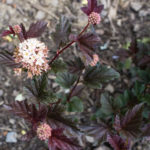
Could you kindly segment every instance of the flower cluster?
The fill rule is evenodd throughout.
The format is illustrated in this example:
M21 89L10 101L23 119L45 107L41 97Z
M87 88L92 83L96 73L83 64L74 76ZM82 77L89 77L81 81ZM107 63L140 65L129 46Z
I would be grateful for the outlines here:
M93 25L98 24L99 24L101 20L101 18L99 14L95 12L93 12L89 15L88 19L90 24L95 24Z
M52 128L47 124L45 123L40 124L37 128L37 132L36 130L37 134L38 138L39 136L39 139L43 140L47 140L51 135Z
M48 55L48 49L45 44L39 41L35 38L31 38L29 39L28 39L19 44L19 47L15 50L14 54L15 62L17 63L21 63L23 69L27 69L28 73L28 77L31 78L35 75L42 75L40 74L44 71L47 71L49 69L48 60L47 61ZM21 73L20 69L16 68L15 67L15 71L18 75L19 74Z

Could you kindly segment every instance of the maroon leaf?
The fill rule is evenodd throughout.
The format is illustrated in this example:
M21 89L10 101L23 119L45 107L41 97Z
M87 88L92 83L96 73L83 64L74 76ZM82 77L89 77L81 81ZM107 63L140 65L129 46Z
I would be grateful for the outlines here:
M41 108L37 109L35 105L36 104L30 104L30 106L27 102L27 100L19 102L16 102L12 103L9 107L9 111L10 111L19 116L24 118L26 120L32 123L37 123L41 121L44 121L46 117L47 113L47 109L44 105L38 106Z
M130 138L136 137L140 134L138 133L141 133L141 129L140 131L142 120L142 114L143 104L139 104L135 106L135 108L134 106L132 110L129 110L121 120L120 120L117 115L116 117L114 126L116 130L122 133L128 137L132 137Z
M12 27L13 26L9 26L9 30L4 30L1 35L2 37L5 36L12 34L15 36L15 33Z
M109 135L110 132L110 130L109 126L104 123L99 123L101 124L90 126L85 126L81 127L81 131L82 130L88 134L88 135L92 136L97 140L101 141L106 139L108 133Z
M86 60L86 64L90 64L91 63L93 59L93 54L94 56L95 52L96 45L97 47L100 42L100 38L96 35L92 33L87 33L83 35L78 37L77 42L78 45L81 50L81 51L83 55Z
M104 6L103 5L99 5L98 7L97 0L88 0L88 6L86 7L82 7L81 9L85 14L89 16L92 12L102 13L100 12L103 10Z
M52 135L49 140L48 147L49 145L49 150L81 150L81 147L77 144L75 143L77 143L75 139L70 138L66 137L63 133L64 130L62 129L55 129L52 131Z
M47 23L43 21L39 21L35 23L33 23L31 24L28 31L27 32L25 37L29 38L33 38L41 36L42 32L43 33L47 26ZM25 34L25 30L23 30L24 32Z
M150 56L145 56L141 59L140 60L138 63L138 64L140 67L147 66L149 65L150 67Z
M142 128L142 136L150 136L150 123L146 125Z
M69 40L69 35L71 31L71 25L69 21L65 16L61 16L59 24L57 24L56 29L56 31L52 33L52 37L54 41L57 48L60 48L62 46L67 45L65 44L69 41L68 38Z
M127 58L131 56L131 52L129 50L121 49L117 51L116 54L118 57L119 55L119 59L123 61Z
M109 143L114 149L115 150L129 150L130 146L130 141L126 141L119 136L117 135L115 135L111 136L113 135L108 135L107 138L107 140Z
M81 57L76 57L74 58L76 59L67 61L67 63L69 71L70 72L74 74L74 73L79 74L80 74L83 69L85 68L84 64L80 58Z
M13 56L8 52L4 51L6 52L1 52L0 55L0 64L6 65L6 66L14 68L18 68L21 67L21 64L17 63L15 63Z

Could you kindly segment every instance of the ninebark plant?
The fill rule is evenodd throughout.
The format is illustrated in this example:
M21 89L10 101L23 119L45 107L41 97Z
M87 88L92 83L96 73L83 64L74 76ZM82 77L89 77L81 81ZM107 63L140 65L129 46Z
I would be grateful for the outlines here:
M35 100L32 104L32 98L20 102L15 101L5 107L10 111L19 116L22 117L31 124L30 129L26 135L21 138L25 140L29 140L36 136L41 140L46 141L48 144L49 150L77 150L84 149L85 145L77 140L84 135L83 131L92 136L99 141L107 141L116 150L128 150L130 147L130 142L133 136L135 136L140 132L141 116L143 104L136 105L132 110L125 109L126 114L122 117L117 109L114 109L120 104L111 101L110 99L106 99L106 94L101 101L102 110L101 113L106 118L100 117L101 121L98 124L90 126L80 126L74 118L67 117L64 113L69 112L83 113L86 99L80 95L86 90L91 91L98 89L103 89L103 84L107 83L119 77L119 73L105 63L96 51L100 46L100 37L95 33L86 31L91 26L96 26L100 24L101 20L100 14L103 9L103 5L98 5L97 0L88 0L88 6L81 8L88 18L88 22L82 31L77 34L70 34L70 30L71 26L66 18L62 17L59 24L57 25L56 30L52 35L53 41L55 42L57 50L55 55L53 56L46 45L37 39L44 31L47 26L47 23L43 21L39 21L31 24L27 31L23 24L13 26L9 26L9 30L2 31L2 37L7 36L11 34L18 37L19 43L13 53L6 51L0 52L0 63L13 68L15 75L20 76L27 74L28 83L26 87L32 94ZM70 60L64 61L58 57L63 53L67 53L67 51L73 44L77 44L77 51L81 54L80 57L70 56ZM50 79L48 77L50 73L56 76L55 82L63 89L61 93L52 91L54 90L49 88ZM147 131L148 126L142 130Z

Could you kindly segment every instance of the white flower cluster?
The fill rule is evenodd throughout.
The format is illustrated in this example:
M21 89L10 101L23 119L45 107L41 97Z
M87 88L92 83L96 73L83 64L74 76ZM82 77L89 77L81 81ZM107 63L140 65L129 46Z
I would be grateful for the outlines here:
M28 39L21 43L20 43L18 48L14 54L15 61L18 63L21 63L23 67L24 68L28 70L28 77L32 77L34 75L40 75L43 71L47 71L48 67L49 68L47 59L48 55L48 50L45 44L39 41L35 38L30 38L32 39Z

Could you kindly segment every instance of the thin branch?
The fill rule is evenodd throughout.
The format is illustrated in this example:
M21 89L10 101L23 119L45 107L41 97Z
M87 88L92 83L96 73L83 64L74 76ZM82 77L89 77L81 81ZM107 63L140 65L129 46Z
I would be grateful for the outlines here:
M60 50L58 50L56 54L49 63L50 66L58 57L62 52L68 48L74 43L77 41L71 41L70 43L65 46L65 47ZM89 25L89 22L80 33L78 36L81 36L87 29Z
M76 82L74 86L71 90L68 96L67 101L68 102L70 102L70 100L72 96L72 94L76 88L80 80L82 72L81 74L80 72L80 74L77 81Z

